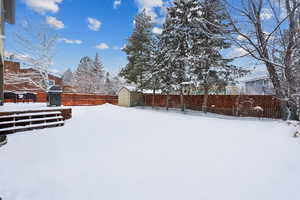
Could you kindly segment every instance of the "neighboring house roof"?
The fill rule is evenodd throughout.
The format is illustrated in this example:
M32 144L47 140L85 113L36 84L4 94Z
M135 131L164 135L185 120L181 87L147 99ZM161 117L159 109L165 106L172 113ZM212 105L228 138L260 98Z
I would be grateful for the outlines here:
M244 80L242 81L246 83L248 82L252 82L262 80L269 80L271 79L267 76L258 76L260 77L255 77Z
M54 85L56 86L51 86L48 88L48 92L57 93L61 93L62 92L62 88L60 86Z

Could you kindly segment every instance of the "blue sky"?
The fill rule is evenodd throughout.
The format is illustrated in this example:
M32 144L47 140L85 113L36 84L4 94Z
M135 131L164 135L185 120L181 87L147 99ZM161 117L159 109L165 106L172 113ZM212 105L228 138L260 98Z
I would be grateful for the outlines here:
M97 51L100 55L106 71L117 72L120 67L126 65L126 56L121 50L130 34L132 30L134 17L141 8L146 8L150 15L161 16L161 0L135 0L90 0L86 1L78 0L17 0L16 25L7 25L6 30L7 34L6 47L8 52L14 52L15 47L12 34L20 28L21 22L25 19L30 19L30 21L37 23L47 23L50 28L57 33L62 40L58 43L53 68L63 71L67 68L75 68L79 62L80 58L84 56L95 56Z

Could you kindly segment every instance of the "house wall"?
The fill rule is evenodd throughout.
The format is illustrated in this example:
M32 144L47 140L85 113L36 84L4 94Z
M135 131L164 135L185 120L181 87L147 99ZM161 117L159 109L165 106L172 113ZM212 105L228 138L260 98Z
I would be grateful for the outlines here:
M274 94L274 91L273 86L270 80L268 79L257 79L259 80L247 81L245 84L245 89L246 94L251 95L270 95Z
M131 104L130 101L131 103L130 97L131 99L130 91L128 89L124 88L123 88L119 91L118 96L118 104L119 106L130 107L131 105Z
M22 69L19 62L7 61L5 61L4 64L4 75L7 73L21 73L25 76L23 77L30 77L30 73L36 72L36 70L30 68ZM4 82L4 91L8 91L31 92L42 92L42 90L38 87L31 83L23 83L9 84L5 84ZM63 87L63 83L62 78L49 74L49 80L51 80L55 82L55 85L59 85L59 86ZM35 79L35 81L38 81L38 79Z
M0 3L0 35L4 35L4 22L5 24L4 20L5 22L4 17L4 8L3 1L1 0ZM4 38L0 38L0 52L1 56L5 56L3 55L4 53Z
M4 99L3 92L4 90L4 71L3 59L4 57L4 38L1 37L0 40L0 105ZM3 1L1 0L0 3L0 36L3 36L4 34L4 14Z

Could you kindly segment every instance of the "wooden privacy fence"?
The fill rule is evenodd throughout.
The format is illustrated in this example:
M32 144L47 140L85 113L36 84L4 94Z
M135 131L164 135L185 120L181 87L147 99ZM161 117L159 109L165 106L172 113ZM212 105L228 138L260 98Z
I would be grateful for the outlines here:
M95 94L87 94L67 93L62 93L61 95L61 99L62 105L67 106L71 106L96 105L101 105L107 103L114 104L118 104L118 96L99 95ZM47 102L47 94L42 92L38 92L37 94L36 92L36 101L34 101L35 102L43 103ZM14 101L6 98L5 102L9 103L13 103L24 102L22 101ZM25 101L28 102L33 102L33 101Z
M207 111L209 112L226 115L237 116L262 117L269 118L281 118L280 101L273 97L274 96L258 95L209 95L208 100ZM191 95L189 96L184 96L185 107L189 109L202 111L203 95ZM169 95L169 108L180 108L180 95ZM155 95L155 101L154 105L160 107L166 107L167 95ZM144 104L147 106L152 106L153 95L149 94L144 94Z
M63 93L61 97L62 99L62 105L67 106L74 106L93 105L101 105L106 103L115 104L115 105L118 104L118 97L116 96L101 95L91 94L85 94L67 93Z

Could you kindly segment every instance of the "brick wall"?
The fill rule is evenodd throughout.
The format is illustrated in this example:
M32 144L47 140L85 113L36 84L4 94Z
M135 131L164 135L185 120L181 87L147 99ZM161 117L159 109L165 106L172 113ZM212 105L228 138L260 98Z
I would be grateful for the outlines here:
M31 77L34 71L36 73L37 71L31 68L21 68L19 62L8 61L4 61L4 76L9 73L18 74L22 74L22 77ZM4 90L6 91L10 91L29 92L41 92L41 89L33 84L29 82L26 82L14 83L14 81L8 81L11 83L5 83L4 86ZM55 81L55 85L63 86L62 78L49 74L49 80ZM34 77L35 81L40 80L39 78L41 78L39 74L35 79Z

